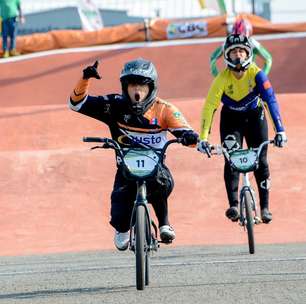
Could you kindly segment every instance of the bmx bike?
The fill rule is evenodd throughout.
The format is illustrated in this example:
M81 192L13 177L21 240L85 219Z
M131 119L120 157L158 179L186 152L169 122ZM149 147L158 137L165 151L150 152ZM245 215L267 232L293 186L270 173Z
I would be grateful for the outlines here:
M122 148L115 140L109 138L89 137L84 137L83 142L93 142L103 144L90 149L105 148L110 148L115 150L116 154L118 167L126 177L134 181L137 186L137 191L130 222L130 230L129 249L134 252L136 259L136 286L137 290L143 290L146 285L149 285L150 265L150 255L153 251L157 251L160 243L164 242L158 239L157 227L151 217L147 199L147 194L146 181L150 178L154 177L159 167L163 164L166 150L170 144L182 142L180 138L169 140L162 149L158 149L135 142L135 147Z
M249 177L249 172L253 172L258 168L259 162L259 157L264 146L274 143L274 140L268 140L263 142L256 148L250 148L246 149L238 148L234 150L229 150L220 145L216 145L212 146L212 154L219 155L223 154L232 169L242 173L242 183L239 196L239 217L238 222L247 232L248 237L249 253L254 255L255 251L254 224L259 224L262 222L257 210L257 204L255 195L255 191L250 182ZM238 142L235 147L239 147Z

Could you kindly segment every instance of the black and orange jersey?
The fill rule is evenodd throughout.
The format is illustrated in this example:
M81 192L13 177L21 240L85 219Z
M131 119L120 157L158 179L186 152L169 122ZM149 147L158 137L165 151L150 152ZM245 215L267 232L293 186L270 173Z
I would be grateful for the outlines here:
M121 94L110 94L102 96L92 96L88 95L88 80L81 79L74 90L70 97L69 105L71 109L78 112L96 119L107 124L110 130L112 138L117 141L122 145L128 145L132 141L145 144L155 148L162 148L167 140L167 131L169 131L178 138L184 132L192 129L178 108L172 104L159 98L158 97L151 107L141 116L133 114L130 110L126 99Z

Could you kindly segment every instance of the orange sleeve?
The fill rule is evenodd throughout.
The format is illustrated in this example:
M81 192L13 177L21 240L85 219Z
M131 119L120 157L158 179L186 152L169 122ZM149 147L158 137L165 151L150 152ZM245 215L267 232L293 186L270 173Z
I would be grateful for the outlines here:
M72 102L77 103L83 100L88 94L89 80L81 78L76 85L71 95L70 96Z
M192 129L191 127L179 109L175 106L172 104L168 103L164 106L166 107L164 113L164 121L167 126L168 129L172 131L179 130L188 129Z

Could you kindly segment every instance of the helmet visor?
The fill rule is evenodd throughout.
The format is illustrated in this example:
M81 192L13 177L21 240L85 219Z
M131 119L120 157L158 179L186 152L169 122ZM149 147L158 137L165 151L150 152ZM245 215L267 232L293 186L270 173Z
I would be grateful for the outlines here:
M138 75L128 75L123 77L122 77L121 81L124 82L128 84L137 84L142 85L149 84L153 81L149 78Z

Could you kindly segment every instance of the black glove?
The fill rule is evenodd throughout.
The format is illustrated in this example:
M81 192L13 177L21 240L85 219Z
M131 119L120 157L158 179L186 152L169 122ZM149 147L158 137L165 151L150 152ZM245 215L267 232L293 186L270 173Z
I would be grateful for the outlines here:
M101 79L101 76L99 74L97 69L99 64L98 60L91 66L86 67L83 71L83 79L88 79L92 78Z
M182 144L186 146L195 145L197 144L198 138L199 137L198 134L193 131L187 131L183 133L181 137L182 137Z

